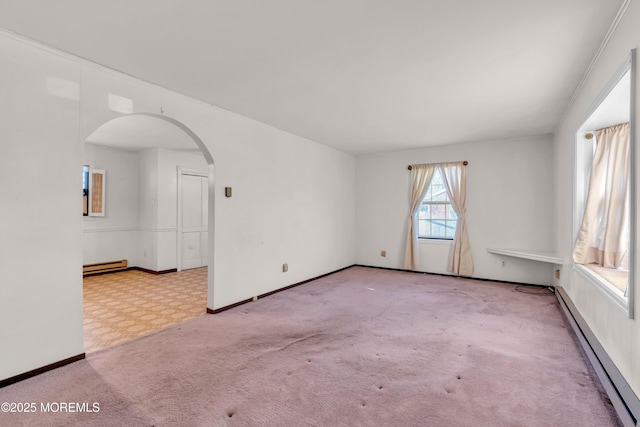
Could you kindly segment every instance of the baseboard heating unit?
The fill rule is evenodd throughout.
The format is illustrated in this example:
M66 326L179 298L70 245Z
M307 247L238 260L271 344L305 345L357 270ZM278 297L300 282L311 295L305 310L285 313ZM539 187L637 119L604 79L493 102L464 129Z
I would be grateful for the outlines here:
M565 291L562 287L556 287L556 295L563 311L594 370L604 388L624 427L640 427L640 401L586 323Z
M103 273L110 272L119 271L127 269L128 264L127 260L116 260L118 261L113 261L97 263L83 265L83 276Z

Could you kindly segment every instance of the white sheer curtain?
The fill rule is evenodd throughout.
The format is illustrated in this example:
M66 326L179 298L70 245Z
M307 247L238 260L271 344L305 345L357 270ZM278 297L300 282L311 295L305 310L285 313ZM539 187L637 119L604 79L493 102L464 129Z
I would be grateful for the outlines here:
M574 250L573 257L575 262L583 264L594 263L607 268L627 268L630 232L629 201L630 170L629 165L629 122L596 131L596 150L592 162L587 199L582 224Z
M425 164L421 165L412 165L410 175L411 182L410 207L410 212L406 245L405 254L404 268L413 270L418 268L420 264L419 248L418 241L418 225L417 212L425 196L435 171L436 165L432 164Z
M471 276L474 269L466 223L466 168L462 162L457 162L453 163L445 163L440 166L442 173L445 186L452 206L458 217L455 235L451 252L450 252L448 269L453 273L465 276Z

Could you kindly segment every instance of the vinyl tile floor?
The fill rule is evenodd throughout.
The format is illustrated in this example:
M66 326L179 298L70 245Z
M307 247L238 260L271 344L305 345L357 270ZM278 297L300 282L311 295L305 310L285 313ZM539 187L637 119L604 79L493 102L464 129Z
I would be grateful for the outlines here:
M135 270L85 277L83 281L84 323L84 346L87 353L107 348L165 328L169 326L206 313L207 295L207 266L178 272L157 275Z

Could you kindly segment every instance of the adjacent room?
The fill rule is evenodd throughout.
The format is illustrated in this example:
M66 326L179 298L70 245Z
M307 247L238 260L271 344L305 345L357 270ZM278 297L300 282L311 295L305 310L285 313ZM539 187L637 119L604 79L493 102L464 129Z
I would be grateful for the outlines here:
M637 161L636 49L640 43L640 4L631 0L458 1L227 1L184 3L171 0L99 3L74 0L62 3L12 0L0 3L0 400L0 425L526 425L637 426L640 419L640 328L637 321Z
M183 130L157 117L142 115L126 115L103 124L89 135L84 146L83 171L83 303L85 352L91 352L109 347L206 313L208 265L208 200L209 186L208 165L199 147Z

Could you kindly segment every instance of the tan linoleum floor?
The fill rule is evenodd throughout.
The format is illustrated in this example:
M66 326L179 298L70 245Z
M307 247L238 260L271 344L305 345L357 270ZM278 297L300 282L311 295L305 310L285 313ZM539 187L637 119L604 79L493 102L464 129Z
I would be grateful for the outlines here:
M85 277L83 281L84 319L84 346L87 353L110 347L153 332L183 321L206 313L207 295L207 267L157 275L135 270Z

